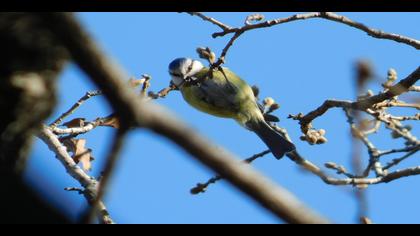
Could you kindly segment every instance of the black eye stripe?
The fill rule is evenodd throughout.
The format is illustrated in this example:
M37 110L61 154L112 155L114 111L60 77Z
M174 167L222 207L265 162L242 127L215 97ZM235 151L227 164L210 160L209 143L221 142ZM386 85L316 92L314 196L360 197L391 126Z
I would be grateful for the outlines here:
M170 75L177 77L181 77L181 75L177 73L170 72L169 71Z
M193 67L193 62L188 66L187 71L187 73L191 71Z

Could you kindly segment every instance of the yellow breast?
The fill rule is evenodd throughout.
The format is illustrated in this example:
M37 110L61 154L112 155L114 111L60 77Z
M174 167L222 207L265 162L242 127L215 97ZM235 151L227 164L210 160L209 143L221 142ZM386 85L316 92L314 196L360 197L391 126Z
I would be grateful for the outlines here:
M189 87L182 87L181 92L185 101L186 101L192 106L197 109L201 111L209 114L212 115L225 118L236 118L237 114L237 112L231 109L228 109L216 106L203 99L197 95L198 93L196 88L192 86L187 86Z
M218 71L213 72L213 77L204 79L200 86L188 84L181 86L180 90L185 100L193 107L201 111L215 116L235 119L241 122L242 120L246 120L250 117L243 117L249 115L247 111L257 109L254 96L252 90L248 84L232 72L226 68L223 68L224 75L222 72ZM204 68L194 76L199 79L207 76L209 68Z

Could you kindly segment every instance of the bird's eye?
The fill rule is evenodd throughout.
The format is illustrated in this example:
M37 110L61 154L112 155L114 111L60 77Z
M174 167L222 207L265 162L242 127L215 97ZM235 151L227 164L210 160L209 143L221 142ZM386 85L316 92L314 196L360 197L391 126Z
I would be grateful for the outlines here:
M177 73L171 72L169 72L169 74L175 77L181 77L181 75Z
M191 71L193 66L192 63L187 69L187 73Z

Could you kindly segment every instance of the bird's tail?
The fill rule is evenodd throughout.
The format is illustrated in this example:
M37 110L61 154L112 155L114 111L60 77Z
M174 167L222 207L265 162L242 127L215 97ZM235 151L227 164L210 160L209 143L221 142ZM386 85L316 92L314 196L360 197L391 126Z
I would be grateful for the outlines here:
M279 133L273 129L263 120L258 120L260 121L252 122L251 124L247 124L247 126L261 138L261 140L265 143L276 158L279 159L287 152L289 152L295 150L295 145L287 140Z

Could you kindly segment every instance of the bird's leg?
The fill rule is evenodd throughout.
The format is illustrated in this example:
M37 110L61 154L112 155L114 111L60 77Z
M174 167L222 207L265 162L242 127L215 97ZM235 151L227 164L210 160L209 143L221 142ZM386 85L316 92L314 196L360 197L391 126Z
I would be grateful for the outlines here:
M226 82L229 86L232 92L236 91L235 88L228 79L222 67L219 66L218 69L222 74L224 77L226 81Z

